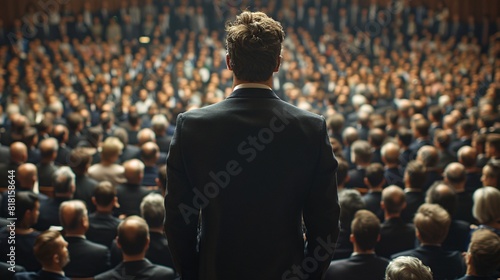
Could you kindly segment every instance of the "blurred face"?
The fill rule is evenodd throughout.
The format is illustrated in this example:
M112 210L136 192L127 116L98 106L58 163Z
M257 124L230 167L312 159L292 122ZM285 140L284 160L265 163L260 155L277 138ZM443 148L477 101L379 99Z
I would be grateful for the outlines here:
M498 187L497 186L497 178L494 177L492 173L493 173L493 171L490 166L485 166L484 168L483 166L481 180L483 187L488 186Z
M68 244L62 236L61 236L57 239L57 243L60 245L60 249L58 253L58 258L61 268L66 266L69 262L70 260L69 253L67 248Z
M37 223L39 217L40 211L39 212L40 208L40 204L38 200L35 204L35 207L33 211L32 212L32 219L31 221L33 225Z

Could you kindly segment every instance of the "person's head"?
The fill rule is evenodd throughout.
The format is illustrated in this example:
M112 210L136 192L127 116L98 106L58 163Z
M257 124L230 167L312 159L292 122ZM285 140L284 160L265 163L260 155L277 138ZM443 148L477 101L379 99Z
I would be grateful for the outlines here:
M124 173L127 183L132 184L139 184L141 183L144 176L144 171L145 165L140 160L136 159L132 159L123 163L123 166L125 170Z
M118 138L114 137L109 137L103 142L102 146L101 157L101 161L107 163L113 163L117 161L123 149L123 145L122 143Z
M66 166L62 166L55 171L53 177L53 181L52 179L55 195L55 196L64 197L72 197L74 193L75 189L75 176L71 169Z
M423 186L425 182L426 178L425 168L422 163L421 163L417 161L410 161L407 166L404 173L404 179L405 187L408 188L421 189Z
M60 222L67 234L80 234L84 235L88 229L89 225L87 209L85 203L79 200L69 200L71 201L66 201L61 204L59 210L59 216Z
M385 280L433 280L433 276L430 268L424 265L421 260L415 257L407 256L402 256L395 259L390 262L386 269L385 276Z
M153 131L154 131L156 135L163 135L166 131L168 127L169 123L167 118L163 115L161 114L157 114L156 116L155 114L151 120L151 127Z
M429 134L429 129L430 125L428 121L427 120L423 118L419 118L414 121L412 126L413 134L415 138L423 137L427 137Z
M43 268L48 269L60 271L70 262L69 255L67 248L68 243L64 239L61 234L57 231L48 230L42 233L36 238L33 250L34 255L40 264L41 262Z
M60 124L56 125L55 125L52 132L52 137L54 137L60 144L65 143L67 142L69 134L68 128L64 125Z
M477 276L492 276L500 266L500 237L492 231L487 229L480 229L473 232L467 253L465 259L467 266L467 274Z
M440 245L444 241L447 236L448 232L451 222L450 214L440 206L436 204L425 203L420 206L415 215L413 222L416 228L416 233L417 237L421 243L425 244L434 245Z
M144 255L149 245L149 230L148 226L146 222L143 218L136 216L129 216L120 223L118 227L117 243L118 247L122 250L123 255L130 256L137 256Z
M467 177L465 168L461 163L453 162L449 164L448 164L445 169L443 173L443 175L445 182L451 186L457 191L461 191L465 188L465 184Z
M392 185L383 189L382 193L381 204L381 209L383 209L386 214L399 216L406 206L406 198L404 192L399 186Z
M86 174L87 171L91 164L92 160L91 156L82 148L76 148L71 151L71 152L69 160L69 166L71 166L72 171L77 175L82 175Z
M486 186L488 187L483 187L476 190L473 195L473 207L472 212L475 219L481 224L490 225L496 228L500 228L500 190L496 189L497 188Z
M116 195L117 193L116 188L108 181L101 181L96 187L93 194L92 201L96 207L97 211L104 211L109 212L115 207L119 207L118 203L118 199Z
M67 120L68 129L73 132L78 132L82 130L84 126L84 118L79 113L73 112L68 115Z
M366 185L370 188L380 188L385 184L384 167L379 163L371 163L366 169L366 171L364 181Z
M281 24L261 12L255 12L243 11L235 20L226 24L226 45L227 51L226 60L228 69L233 71L236 78L241 81L252 82L263 82L269 80L273 72L277 72L279 68L281 60L280 56L285 35Z
M352 145L351 152L352 152L351 156L352 162L356 163L358 165L366 165L370 164L372 155L372 152L370 144L366 141L362 140L356 140Z
M439 162L439 155L437 150L435 147L428 145L422 147L418 150L416 160L420 162L427 168L431 168L436 167Z
M398 165L399 163L400 149L399 145L396 144L391 142L389 142L384 145L383 145L381 149L381 153L382 161L387 165Z
M128 139L128 135L127 130L121 127L118 127L114 130L113 135L113 136L119 139L122 143L124 147L127 146L129 140Z
M19 186L22 189L26 189L33 190L34 187L37 181L38 181L37 168L34 164L28 163L24 163L19 166L17 170L16 179L18 180Z
M460 120L457 124L457 136L460 137L471 137L474 130L474 126L470 120L466 119L462 120Z
M343 187L348 180L349 180L348 171L348 163L344 160L338 160L337 177L337 183L339 187Z
M434 136L433 142L436 147L442 150L443 150L448 148L451 142L451 138L449 134L445 131L440 129L435 131Z
M164 201L163 197L159 194L155 193L151 193L143 198L140 207L141 215L147 223L150 229L162 229L165 215Z
M41 159L42 162L52 162L56 159L59 147L59 145L56 139L54 138L47 138L40 141L39 147Z
M153 130L152 130L149 128L144 128L140 130L137 135L138 141L138 145L139 147L143 145L144 143L149 142L156 142L156 135Z
M29 228L37 223L39 215L39 209L40 207L38 195L31 192L16 192L15 197L15 216L18 227Z
M473 168L476 166L477 156L476 150L470 146L464 146L459 149L457 153L458 157L458 161L466 168Z
M15 142L10 145L10 158L11 162L19 164L25 163L27 161L28 157L28 152L27 147L24 143L20 142Z
M367 210L358 210L355 214L353 220L351 224L351 234L350 239L352 243L355 243L356 248L360 251L366 251L373 250L376 244L380 238L380 222L378 218L371 212Z
M347 127L342 134L342 138L345 146L350 146L356 141L359 139L359 135L357 130L355 128L351 127Z
M382 129L378 128L372 128L374 129L370 129L369 133L368 138L369 143L375 148L377 148L381 147L384 142L386 135L384 131Z
M139 148L141 148L140 153L141 158L145 165L150 166L155 166L158 159L160 155L160 150L157 144L153 142L146 142Z
M339 199L339 203L341 208L340 215L340 222L344 228L349 227L354 217L354 215L358 210L365 209L365 204L359 191L351 189L345 189L338 194Z
M500 134L494 133L488 135L486 139L485 152L487 157L499 157L500 155Z
M406 148L406 147L410 146L411 143L413 138L411 131L408 129L403 127L399 129L398 128L397 136L398 142L401 146Z
M439 205L448 212L451 217L453 217L457 209L458 205L458 198L453 188L442 182L436 182L430 187L426 193L426 200L425 198L426 203L435 204Z
M163 165L158 168L158 178L155 179L156 183L158 187L161 191L163 198L166 194L167 176L167 169L166 165Z
M328 128L330 133L334 135L335 134L340 134L344 126L345 120L344 116L342 114L338 113L331 115L327 120Z
M497 165L492 163L488 163L483 167L482 171L482 175L481 178L482 186L489 186L493 187L498 188L500 187L499 181L500 171L500 166Z

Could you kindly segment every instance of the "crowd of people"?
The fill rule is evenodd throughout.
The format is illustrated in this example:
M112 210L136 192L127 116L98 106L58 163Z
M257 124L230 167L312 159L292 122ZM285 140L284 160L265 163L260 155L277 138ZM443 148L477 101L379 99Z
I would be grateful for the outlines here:
M7 26L0 20L0 175L5 178L15 169L16 207L16 263L28 271L38 271L41 267L64 272L69 277L117 278L124 270L151 274L147 277L174 278L175 272L162 226L164 211L162 200L166 184L166 160L177 117L180 113L223 101L232 91L232 72L226 68L224 24L244 8L262 11L281 22L285 33L280 70L273 78L273 89L281 99L326 118L332 147L339 162L337 175L342 227L333 262L327 274L335 279L344 273L363 273L360 277L383 275L394 273L391 267L428 266L436 279L454 279L464 275L491 276L498 271L499 256L498 239L486 231L500 235L500 121L498 112L500 103L500 15L493 14L478 21L475 17L460 18L439 1L436 9L430 9L418 1L390 1L385 7L372 0L366 7L355 1L265 1L173 1L122 1L118 10L111 10L107 1L100 1L97 8L85 2L82 10L73 10L70 5L49 7L40 15L38 6L29 7L24 17ZM0 232L0 260L7 262L9 227ZM0 210L2 218L9 218L8 193L3 193ZM67 250L41 248L40 242L55 244L67 242ZM65 237L46 232L52 225L64 228ZM349 262L371 264L374 270L350 266ZM2 181L0 187L6 190L10 182ZM459 252L468 252L464 260Z

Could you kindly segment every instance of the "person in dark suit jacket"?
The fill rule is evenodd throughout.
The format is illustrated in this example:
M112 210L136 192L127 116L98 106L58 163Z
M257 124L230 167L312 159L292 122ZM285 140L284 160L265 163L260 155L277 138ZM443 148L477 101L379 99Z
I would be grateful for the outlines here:
M381 208L384 210L385 220L381 226L380 239L375 249L377 254L388 259L392 255L399 252L415 248L415 229L413 224L404 222L400 215L402 211L406 206L406 202L405 193L398 187L393 185L385 188L382 192L382 197Z
M137 279L168 280L172 280L176 277L173 270L164 266L154 265L148 260L145 257L147 249L150 243L150 239L148 226L142 218L135 216L129 216L118 226L118 232L117 243L123 254L123 261L114 268L98 275L93 278L96 280L108 280Z
M363 194L367 192L368 188L365 183L364 180L366 172L366 168L370 165L372 156L370 144L366 141L362 140L356 140L351 147L352 151L353 161L357 168L350 170L348 174L350 179L346 184L346 188L351 189L356 189Z
M309 258L316 248L325 257L318 261L316 269L307 271L311 279L319 279L328 268L339 230L338 226L339 212L335 175L338 163L334 156L327 134L326 123L324 119L280 100L272 90L272 73L279 70L281 49L284 36L281 25L262 13L244 11L228 27L227 39L228 51L226 62L229 70L233 71L234 91L226 100L204 108L189 111L178 116L175 134L171 143L168 161L165 230L176 269L183 279L223 280L228 279L278 279L294 276L293 268ZM305 224L308 253L304 256L302 216ZM198 245L198 221L202 224ZM327 249L324 242L330 243Z
M41 159L37 166L38 170L39 186L52 186L52 178L54 173L57 169L57 166L55 164L55 159L57 155L58 151L58 144L56 139L52 138L46 138L40 142L39 146Z
M20 272L15 274L13 279L18 280L41 280L45 279L58 280L69 280L71 279L65 276L63 269L69 262L68 244L61 235L59 231L47 231L40 234L36 239L33 250L34 255L41 265L42 269L37 272Z
M53 131L52 136L58 141L59 145L57 156L55 160L56 164L59 165L64 166L69 164L69 161L71 150L66 144L68 140L69 134L68 128L65 125L61 124L57 124L59 125L55 125Z
M432 184L437 181L442 180L442 175L441 177L442 170L439 169L437 165L438 165L439 157L437 149L435 147L428 145L421 147L417 153L417 157L416 160L423 164L425 168L425 177L426 179L424 184L422 187L423 191L427 191Z
M386 182L386 186L392 185L396 185L403 189L404 187L404 182L403 178L404 174L403 170L399 164L400 148L397 144L390 142L382 146L381 153L381 157L384 164L385 172L384 170L384 175Z
M356 166L353 161L351 157L352 154L351 151L352 144L360 138L356 129L352 127L348 127L343 131L342 135L343 141L342 140L343 146L343 155L347 162L349 166L349 170L354 169Z
M481 173L479 168L477 168L477 154L475 148L468 146L464 146L458 150L458 162L462 164L465 168L466 172L466 176L465 189L467 193L472 193L476 190L482 186L481 179Z
M83 201L86 203L88 211L92 212L95 211L95 207L92 201L92 196L94 191L98 184L98 182L88 176L87 171L91 164L92 160L91 156L81 148L77 148L72 151L70 157L70 163L71 168L75 175L75 188L74 199L78 199Z
M463 252L467 250L467 245L470 238L470 223L454 218L458 205L458 199L454 189L442 182L438 181L426 192L426 202L439 205L448 212L452 220L450 226L449 233L442 244L443 249L453 251L458 251Z
M456 128L457 139L451 143L450 147L450 151L456 156L459 149L465 146L471 146L472 144L472 135L474 131L474 126L469 120L465 119L458 122Z
M20 165L26 162L28 157L28 152L27 148L25 144L21 142L15 142L10 145L10 159L8 163L4 164L0 164L0 178L9 178L9 171L16 171ZM0 187L7 188L7 180L3 179L0 184L6 184L1 186ZM15 185L17 189L19 184L16 179L16 183Z
M457 210L455 215L456 219L465 221L469 223L475 223L475 220L473 216L471 211L473 204L472 194L465 191L466 175L465 167L459 163L450 163L443 172L444 180L449 186L453 188L457 196L458 201L458 205Z
M21 266L17 265L12 266L4 262L0 262L0 278L3 279L8 280L12 280L15 274L16 273L23 272L27 271Z
M440 205L424 203L418 210L415 216L414 221L416 229L416 235L421 245L415 249L410 250L399 253L392 256L393 259L402 256L410 256L419 258L423 263L431 268L435 280L454 279L465 273L465 265L460 251L446 251L440 246L447 236L451 219L448 213Z
M422 187L425 182L425 170L423 165L419 162L415 161L411 161L406 168L404 177L405 187L406 208L401 212L401 217L406 223L410 223L413 221L413 217L420 205L424 203L425 194L422 189Z
M452 162L456 162L457 158L457 154L450 151L449 146L450 146L451 138L446 131L442 130L437 130L434 135L433 141L434 145L438 151L438 162L437 166L440 170L444 170L447 165Z
M428 121L422 117L423 118L412 121L412 128L413 136L414 140L409 147L410 152L411 154L410 158L412 159L416 159L417 153L420 148L427 145L432 145L432 143L429 139L429 129L430 125Z
M465 276L458 280L491 279L497 279L497 277L493 277L500 266L500 237L492 231L485 229L480 229L473 232L468 251L465 257L466 265L467 263L467 271Z
M81 278L92 277L109 269L109 251L107 247L90 241L85 238L85 234L89 226L89 221L87 215L87 210L85 204L79 200L71 200L62 203L60 207L60 213L61 224L65 232L65 238L68 244L68 249L71 262L63 268L68 277L77 278Z
M156 143L159 147L161 152L166 153L167 155L171 140L172 137L167 134L167 130L169 126L168 120L167 120L165 116L161 114L154 115L151 121L151 127L155 133L156 137Z
M120 206L117 210L117 214L127 216L140 214L140 204L142 200L150 191L145 188L141 186L141 184L144 174L144 165L139 159L133 159L128 161L123 164L125 170L124 173L127 183L119 185L117 188L117 195Z
M141 185L147 187L156 186L156 182L155 179L158 178L158 174L159 170L156 164L159 158L160 154L160 150L157 144L153 142L146 142L141 147L141 159L145 166L144 171L144 176L142 180Z
M10 148L1 144L0 145L0 164L5 164L9 162L10 156Z
M113 132L113 136L117 137L122 143L123 145L123 149L119 157L119 162L122 163L131 159L138 158L140 157L140 148L136 146L129 143L129 136L126 130L127 129L125 129L121 127L117 127ZM137 136L137 134L134 135Z
M407 164L413 159L412 156L412 151L408 148L411 144L412 140L412 135L410 130L405 128L400 128L397 133L397 137L398 144L401 148L399 159L402 169L406 168Z
M89 215L89 227L86 233L87 239L93 242L104 245L110 248L113 241L117 234L117 228L121 220L112 215L113 208L119 208L118 200L116 193L116 189L109 181L102 181L95 189L92 199L93 204L95 205L96 211Z
M384 213L381 207L381 202L383 186L385 185L384 170L383 166L378 163L372 163L366 168L366 172L364 182L368 187L369 191L363 197L366 207L366 209L370 211L375 214L380 221L384 221Z
M351 226L351 232L350 239L353 244L354 249L354 253L350 258L331 262L325 276L324 280L349 279L355 280L374 279L383 279L384 277L386 268L389 263L387 259L379 257L375 254L375 246L380 237L380 223L377 217L371 212L367 210L359 210L356 214Z

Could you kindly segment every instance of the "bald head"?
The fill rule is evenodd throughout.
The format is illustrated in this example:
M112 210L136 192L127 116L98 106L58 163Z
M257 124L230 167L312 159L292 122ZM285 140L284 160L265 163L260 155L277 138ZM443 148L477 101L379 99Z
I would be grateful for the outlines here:
M135 256L145 254L145 252L149 243L149 231L148 226L145 220L138 216L130 216L121 222L118 227L118 239L117 241L119 246L122 250L123 254L127 256Z
M399 162L400 149L399 145L395 144L396 143L389 142L383 146L381 150L381 154L383 162L387 165L391 165L398 164Z
M28 154L27 147L24 143L20 142L15 142L10 145L10 149L11 161L15 163L21 164L26 162L28 157Z
M160 152L160 150L157 144L153 142L145 142L141 147L141 158L147 166L148 165L155 165L158 160Z
M422 163L426 168L435 167L437 166L439 159L439 155L437 150L434 146L427 145L420 148L417 153L417 156L416 160Z
M54 138L48 138L42 140L39 145L39 148L41 156L41 160L44 162L50 162L54 160L57 156L57 154L59 146L57 140Z
M382 193L381 207L382 207L384 211L386 216L391 215L397 218L406 206L406 200L404 192L400 187L394 185L390 185L383 190Z
M447 183L455 189L455 191L462 191L465 186L466 178L466 171L464 166L460 163L455 162L447 165L443 173L444 175L445 182Z
M129 184L140 184L143 178L145 165L140 160L136 159L132 159L127 161L123 164L125 170L124 173L126 179Z
M352 127L347 127L344 131L342 135L343 140L346 145L352 145L355 141L359 139L359 137L358 133L356 129Z
M465 168L472 168L476 166L476 162L477 156L476 149L475 149L470 146L464 146L458 150L458 161L462 164L463 164Z
M84 235L88 228L87 210L86 206L82 201L78 200L69 200L71 201L66 201L61 204L59 209L60 221L63 227L67 234L75 234Z
M37 170L36 166L30 163L26 163L19 166L17 171L17 175L16 177L19 183L19 187L23 189L27 189L32 190L34 186L37 181Z
M156 142L156 135L153 130L152 130L148 128L144 128L139 131L137 135L138 141L138 146L142 146L144 143L149 142Z
M458 205L458 201L456 193L453 188L446 184L439 181L430 187L426 194L426 203L437 204L447 211L452 217L456 211Z
M53 133L53 137L56 138L59 143L66 143L67 139L68 139L69 131L67 127L63 125L59 124L59 125L54 126Z

